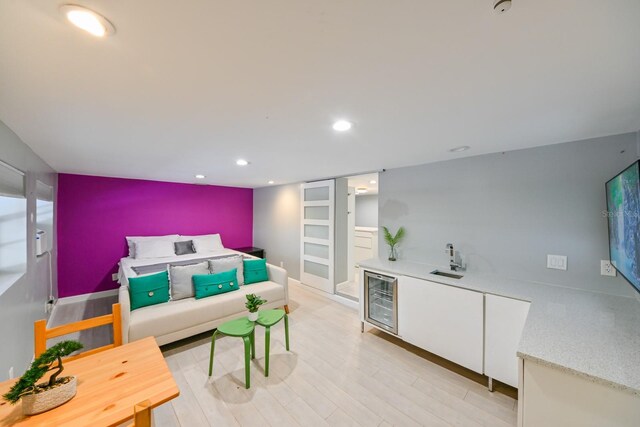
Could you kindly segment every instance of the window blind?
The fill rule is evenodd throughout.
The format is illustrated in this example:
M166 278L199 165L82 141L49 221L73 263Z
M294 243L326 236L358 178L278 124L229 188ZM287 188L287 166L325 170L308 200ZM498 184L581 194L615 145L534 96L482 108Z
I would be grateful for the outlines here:
M5 163L0 161L0 195L4 196L21 198L25 198L25 174L22 172Z
M53 188L50 186L40 181L36 181L36 197L38 200L45 201L53 202Z

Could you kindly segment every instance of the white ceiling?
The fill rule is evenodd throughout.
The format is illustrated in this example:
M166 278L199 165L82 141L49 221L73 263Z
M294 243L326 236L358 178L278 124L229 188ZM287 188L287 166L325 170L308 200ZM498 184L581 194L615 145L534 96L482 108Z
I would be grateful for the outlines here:
M360 194L362 195L378 195L378 173L372 173L370 174L366 174L348 177L348 186L356 188L364 188L368 191L365 193Z
M135 0L74 0L101 13L113 22L118 32L108 39L96 39L65 23L58 10L61 0L0 0L0 118L57 171L64 172L191 182L195 173L207 174L206 183L259 187L271 179L280 184L588 138L640 130L640 0L515 0L511 11L501 16L492 13L492 0L244 0ZM330 127L335 118L346 118L355 122L351 132L337 135ZM448 148L469 144L472 150L454 155ZM240 169L234 161L242 156L252 163Z

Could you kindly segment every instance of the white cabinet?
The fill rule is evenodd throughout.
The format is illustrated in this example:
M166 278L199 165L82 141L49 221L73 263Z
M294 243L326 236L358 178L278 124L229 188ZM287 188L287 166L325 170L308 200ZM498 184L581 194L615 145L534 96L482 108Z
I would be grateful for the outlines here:
M355 227L353 249L354 258L353 271L357 275L358 268L357 267L358 263L364 260L377 257L378 253L377 243L378 235L377 228L371 227Z
M640 396L611 386L602 384L562 370L525 360L523 376L523 390L521 390L519 416L522 427L637 427L640 423Z
M483 293L463 289L414 278L401 276L398 285L398 319L399 335L408 342L479 373L483 373L483 343L484 297Z
M514 387L518 387L518 366L517 349L528 313L530 304L529 302L487 294L485 298L485 355L484 374Z

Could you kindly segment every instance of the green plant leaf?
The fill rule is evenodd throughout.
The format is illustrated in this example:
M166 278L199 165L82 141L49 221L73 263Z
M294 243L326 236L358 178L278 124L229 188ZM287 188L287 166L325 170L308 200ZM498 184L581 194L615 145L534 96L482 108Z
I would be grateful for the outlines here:
M16 383L11 388L7 393L1 397L13 404L17 403L22 396L33 393L35 384L51 369L58 369L53 378L54 382L63 369L61 358L69 355L74 352L83 348L83 346L80 342L72 340L66 340L51 347L44 352L33 361L30 367ZM59 363L54 367L51 366L57 361Z
M265 304L268 301L263 299L255 294L250 294L246 295L247 302L245 304L246 308L252 313L257 311L261 305Z
M386 226L382 226L385 241L390 247L394 247L402 240L405 235L405 231L404 227L400 227L394 236Z

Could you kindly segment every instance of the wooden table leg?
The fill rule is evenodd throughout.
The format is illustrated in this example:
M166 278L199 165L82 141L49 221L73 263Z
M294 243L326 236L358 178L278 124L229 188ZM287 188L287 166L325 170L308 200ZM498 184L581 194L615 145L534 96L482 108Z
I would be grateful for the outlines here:
M144 401L139 403L134 406L134 427L152 427L152 419L151 404L149 400Z

